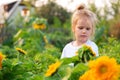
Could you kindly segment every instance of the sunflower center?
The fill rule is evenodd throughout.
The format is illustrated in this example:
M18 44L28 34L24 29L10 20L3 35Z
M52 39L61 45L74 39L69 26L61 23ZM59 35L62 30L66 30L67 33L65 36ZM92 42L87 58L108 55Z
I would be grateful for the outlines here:
M100 70L100 73L105 73L107 71L107 67L104 65L102 65L99 70Z

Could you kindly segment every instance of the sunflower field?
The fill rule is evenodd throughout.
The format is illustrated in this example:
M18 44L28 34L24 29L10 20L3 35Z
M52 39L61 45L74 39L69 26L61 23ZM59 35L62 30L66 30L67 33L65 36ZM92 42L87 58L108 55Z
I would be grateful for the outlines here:
M98 46L99 48L99 56L96 56L95 54L89 46L85 45L76 52L76 56L69 58L60 58L61 56L63 47L69 42L73 40L73 34L71 34L71 13L64 9L59 5L53 2L55 1L50 0L47 4L40 7L39 8L32 5L31 2L26 2L22 1L20 5L26 7L25 10L30 10L30 15L21 15L19 11L17 15L15 15L5 22L4 27L0 27L0 80L120 80L120 32L120 18L119 20L120 14L120 1L118 0L117 1L117 3L111 2L113 11L114 11L114 15L110 13L112 12L106 11L110 9L103 8L104 13L104 17L99 14L100 10L97 9L94 4L91 3L89 8L94 12L96 13L99 19L99 22L96 27L96 31L95 36L93 40ZM107 19L108 15L112 15L114 17L111 19Z

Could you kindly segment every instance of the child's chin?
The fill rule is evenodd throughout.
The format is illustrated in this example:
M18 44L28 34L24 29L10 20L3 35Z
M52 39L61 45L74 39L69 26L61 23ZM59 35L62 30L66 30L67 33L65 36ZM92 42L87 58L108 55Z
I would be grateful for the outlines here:
M81 41L82 43L86 43L87 41L87 39L82 39Z

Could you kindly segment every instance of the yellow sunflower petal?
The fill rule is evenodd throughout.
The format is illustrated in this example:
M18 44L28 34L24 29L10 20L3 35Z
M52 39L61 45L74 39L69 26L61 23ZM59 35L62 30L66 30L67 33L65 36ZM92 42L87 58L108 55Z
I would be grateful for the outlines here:
M0 69L2 69L2 62L5 58L5 55L2 54L2 52L0 52Z
M45 74L46 78L47 77L51 76L55 71L56 73L56 71L59 67L61 64L62 63L58 61L55 63L50 65L49 68Z
M91 61L89 62L89 66L91 70L93 75L94 75L94 77L99 79L102 80L116 80L118 78L119 72L119 68L117 63L115 59L114 58L110 58L106 56L103 56L97 59L98 60Z
M27 54L27 52L19 48L16 48L16 50L23 54Z

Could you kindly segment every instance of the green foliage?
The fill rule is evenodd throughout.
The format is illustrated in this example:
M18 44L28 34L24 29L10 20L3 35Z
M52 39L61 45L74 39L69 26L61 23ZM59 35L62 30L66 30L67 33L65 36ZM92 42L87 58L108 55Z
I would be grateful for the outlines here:
M79 64L74 67L76 68L73 68L71 75L68 80L78 80L81 75L86 71L88 70L88 66L84 65L86 64L80 63Z
M68 79L71 74L72 70L72 67L68 65L64 65L62 66L58 69L58 73L63 80Z
M16 51L14 51L14 54L11 50L9 54L6 54L6 59L3 61L2 66L2 70L0 72L0 80L36 80L34 79L41 80L45 78L43 77L46 70L47 70L48 66L57 60L59 59L57 57L59 56L55 56L57 55L52 53L52 52L59 53L59 51L56 51L57 49L55 51L53 50L51 51L46 49L46 51L45 51L46 53L34 53L34 55L30 56L30 54L29 53L25 55L22 54ZM11 54L11 56L13 55L16 54L16 56L12 57L10 57ZM7 78L6 75L9 75ZM1 50L4 51L5 53L5 50ZM43 76L41 76L42 74Z
M32 76L29 80L44 80L43 75L39 74L41 75L36 75Z
M101 26L103 27L99 27L96 31L95 35L94 40L97 44L100 44L101 41L105 41L106 40L105 27L106 26Z
M27 70L26 68L22 67L23 63L24 62L22 62L17 59L7 59L3 61L3 67L1 71L2 74L0 76L1 76L1 80L22 80L26 79L26 78L31 76L31 75ZM8 75L7 77L5 76Z
M56 27L62 27L62 24L60 20L58 19L60 18L54 17L53 21L54 19L54 23L53 26Z
M17 34L15 35L13 41L14 39L14 46L17 47L21 47L27 51L29 53L33 54L40 51L40 52L44 50L45 42L43 36L44 38L44 33L42 31L33 29L34 28L31 28L27 29L19 30Z
M48 23L51 24L53 24L54 17L58 17L61 22L63 23L67 20L66 19L70 17L70 13L68 12L63 8L55 3L56 2L51 1L49 2L45 5L41 6L39 11L38 12L39 17L40 16L48 19Z
M49 34L48 33L48 37L50 37L50 43L55 45L56 47L60 48L61 52L66 43L70 42L71 40L71 36L70 38L68 33L68 35L64 32L68 32L64 30L59 28L57 28L53 30L54 31ZM61 34L61 32L62 32L62 33ZM54 35L53 36L53 34L54 34Z
M50 44L46 44L45 49L42 53L44 53L42 54L48 53L54 57L58 58L59 59L61 55L60 49L59 49L54 46Z
M79 57L77 56L76 56L69 58L65 58L61 59L62 65L70 64L71 63L75 63L76 61L80 62L79 59Z
M112 1L111 0L112 8L115 14L113 15L115 16L119 15L120 11L119 8L120 10L120 1L118 0L114 1L116 2Z
M46 24L47 26L47 20L43 18L37 18L32 22L40 25L42 24Z
M53 44L62 51L62 50L66 43L70 42L72 39L71 33L71 29L70 20L68 20L63 24L62 25L60 21L57 17L53 18L56 19L53 21L55 21L53 25L49 25L49 26L46 32L48 35L49 40L51 44Z
M53 75L49 77L45 77L45 79L43 80L67 80L69 77L71 73L72 69L69 65L62 65Z
M71 31L71 25L70 16L71 14L61 7L57 5L53 2L51 2L46 5L43 5L37 13L33 15L33 14L29 17L29 21L25 22L23 17L20 16L20 14L10 21L6 23L6 28L4 29L6 33L6 39L0 46L0 51L6 55L6 60L3 60L2 64L2 68L0 71L0 80L78 80L80 76L84 74L88 69L88 65L81 62L86 62L87 59L88 60L93 59L90 54L90 53L86 54L84 51L87 50L82 48L77 52L82 53L78 55L80 56L75 56L71 58L66 58L60 59L61 53L62 50L66 43L70 42L72 40ZM113 17L114 17L114 19L107 21L107 16L109 12L107 11L106 10L110 10L106 7L105 11L106 16L105 14L102 18L100 15L100 11L93 5L91 6L92 10L96 13L100 21L99 22L97 26L97 28L94 40L98 45L99 49L99 52L100 56L105 55L112 57L114 57L117 61L119 65L120 63L120 43L119 39L109 38L108 38L111 34L109 36L109 29L111 25L114 26L117 26L113 24L117 22L119 23L119 2L119 0L117 0L118 2L118 3L113 3L112 8L115 13ZM44 75L49 65L57 61L59 60L63 63L53 75L49 77L45 77ZM32 23L35 22L38 24L44 23L44 24L48 23L45 21L48 20L49 24L46 30L36 30L32 28ZM27 56L20 53L15 49L17 47L23 49L27 52ZM48 43L45 42L44 37L45 36L46 36L48 41ZM70 63L74 63L75 65L73 66L69 65Z
M17 56L16 51L15 49L8 46L0 46L0 52L5 53L3 54L8 55L6 57L10 59L13 58L15 58ZM12 53L12 54L11 55L11 53Z
M99 51L100 55L106 55L112 57L113 57L118 61L116 62L120 63L120 59L119 61L120 57L120 49L119 51L120 47L120 41L116 40L118 39L112 38L108 38L108 42L102 42L102 44L103 45L99 46Z
M95 57L96 56L94 52L93 52L91 47L86 45L83 45L82 48L78 49L77 53L80 60L80 62L84 62L85 63L89 61L90 60L92 60L93 56Z

